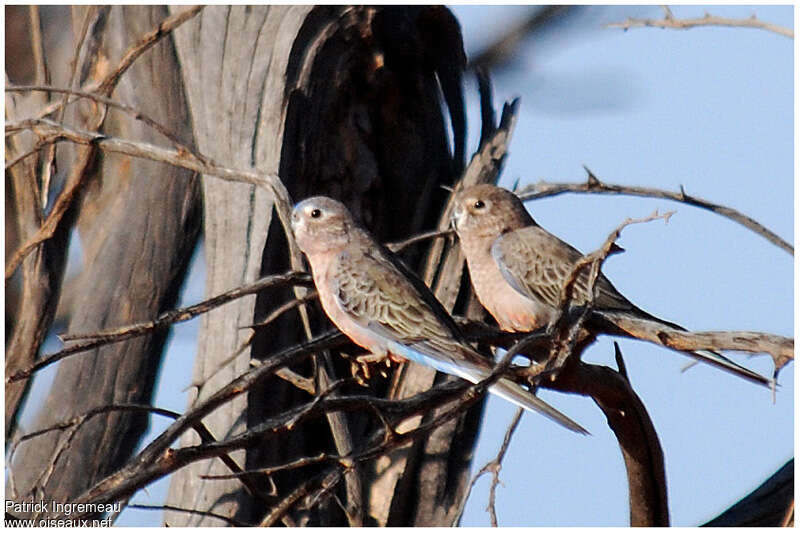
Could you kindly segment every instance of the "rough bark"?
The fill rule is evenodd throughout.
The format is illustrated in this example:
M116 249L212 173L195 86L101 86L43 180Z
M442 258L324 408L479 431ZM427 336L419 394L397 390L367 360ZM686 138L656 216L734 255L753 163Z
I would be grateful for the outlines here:
M158 163L107 154L96 161L91 189L83 195L78 223L84 254L84 266L77 281L78 289L68 329L72 332L88 332L150 318L173 306L198 235L201 210L196 180L191 172ZM147 416L140 413L109 413L84 424L69 443L57 431L23 443L12 467L19 497L67 502L129 459L147 426ZM163 332L99 348L61 363L53 385L35 427L49 426L95 407L116 403L149 403L167 332ZM191 143L186 106L178 79L175 53L169 40L163 40L137 61L121 80L114 96L140 108L146 114L161 117L186 144ZM168 14L164 7L120 7L109 10L102 50L103 57L114 66L131 43L156 26ZM104 129L112 134L156 143L165 141L142 124L111 113Z

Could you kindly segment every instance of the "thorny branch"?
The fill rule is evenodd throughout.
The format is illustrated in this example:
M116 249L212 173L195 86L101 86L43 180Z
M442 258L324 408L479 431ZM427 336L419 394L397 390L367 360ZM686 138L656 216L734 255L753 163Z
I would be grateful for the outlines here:
M792 29L787 28L766 22L758 19L755 14L748 18L736 19L714 16L707 13L702 17L689 19L679 19L674 17L667 7L664 19L653 19L629 18L623 22L608 24L608 27L620 28L626 30L637 27L655 27L686 30L692 28L714 26L749 28L761 29L793 39L794 33Z
M751 218L732 208L713 203L707 200L688 195L682 188L679 193L652 188L611 184L602 182L587 168L588 177L586 182L580 183L559 183L542 181L522 188L517 193L520 198L525 201L568 193L616 194L644 197L663 198L705 209L730 219L748 228L793 255L793 246L782 239L776 234Z

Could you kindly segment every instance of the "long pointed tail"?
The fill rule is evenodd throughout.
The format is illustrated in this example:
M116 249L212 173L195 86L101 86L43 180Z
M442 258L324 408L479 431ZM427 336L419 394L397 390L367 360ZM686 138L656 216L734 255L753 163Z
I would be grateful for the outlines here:
M389 343L389 350L393 353L424 365L432 367L441 372L460 377L472 383L477 383L490 375L492 369L489 362L468 346L458 346L461 351L461 358L455 359L444 358L438 355L435 357L429 353L424 353L419 349L414 349L394 341ZM501 378L489 387L489 392L530 411L539 413L567 428L581 434L590 434L588 431L565 415L514 382L506 378Z
M505 378L501 378L489 388L489 392L494 394L523 408L529 411L539 413L559 424L566 428L581 434L590 435L588 431L568 417L556 409L537 397L531 392L523 389L517 384Z

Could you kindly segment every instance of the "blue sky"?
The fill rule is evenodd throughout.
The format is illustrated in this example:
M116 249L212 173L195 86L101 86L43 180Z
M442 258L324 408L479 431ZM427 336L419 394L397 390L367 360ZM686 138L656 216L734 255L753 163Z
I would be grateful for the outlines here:
M591 7L582 13L579 24L524 44L511 69L493 74L496 107L514 96L521 96L520 114L501 184L585 180L584 164L605 182L679 190L741 210L793 244L793 40L755 29L701 28L683 31L642 28L626 32L603 25L630 17L662 17L657 6ZM595 250L622 219L650 214L654 209L678 211L667 225L659 222L627 227L619 242L627 251L609 259L603 270L621 292L643 309L693 330L755 330L793 336L793 257L743 227L711 213L670 201L623 197L564 195L526 204L541 225L585 252ZM651 414L665 453L670 511L673 525L692 526L712 518L755 487L793 455L794 364L782 371L776 404L768 391L702 364L681 374L688 357L641 342L622 340L621 345L631 381ZM607 526L628 524L627 485L621 453L598 408L590 399L544 391L540 395L592 431L592 437L577 436L537 415L525 414L505 459L496 501L500 526ZM175 327L155 398L156 406L184 411L198 325L195 321ZM491 37L524 15L528 7L456 6L452 8L461 23L468 54L478 51ZM491 397L474 461L474 472L495 455L515 408ZM756 13L760 19L792 28L793 7L677 7L672 12L681 19L705 13L740 18ZM463 516L462 526L486 526L489 479L477 483ZM204 264L195 260L181 305L203 299ZM465 80L472 150L480 128L475 79ZM585 361L614 366L612 340L603 337L583 356ZM117 525L160 525L160 512L125 510ZM163 503L169 480L163 479L134 496L133 503ZM732 356L763 374L772 372L768 357ZM36 382L32 400L45 391L53 373L49 368ZM167 422L156 418L152 422L148 439L167 427Z

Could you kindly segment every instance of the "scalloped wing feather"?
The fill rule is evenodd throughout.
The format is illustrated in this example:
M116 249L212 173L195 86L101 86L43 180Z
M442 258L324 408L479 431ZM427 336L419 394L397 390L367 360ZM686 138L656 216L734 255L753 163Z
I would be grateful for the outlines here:
M538 226L528 226L501 235L493 244L491 252L503 276L513 288L528 298L534 298L551 307L559 306L562 285L570 273L574 264L583 256L579 251ZM634 310L634 306L614 288L610 281L601 273L596 282L595 307L602 309ZM588 302L588 269L584 269L579 275L575 283L573 297L578 306Z

